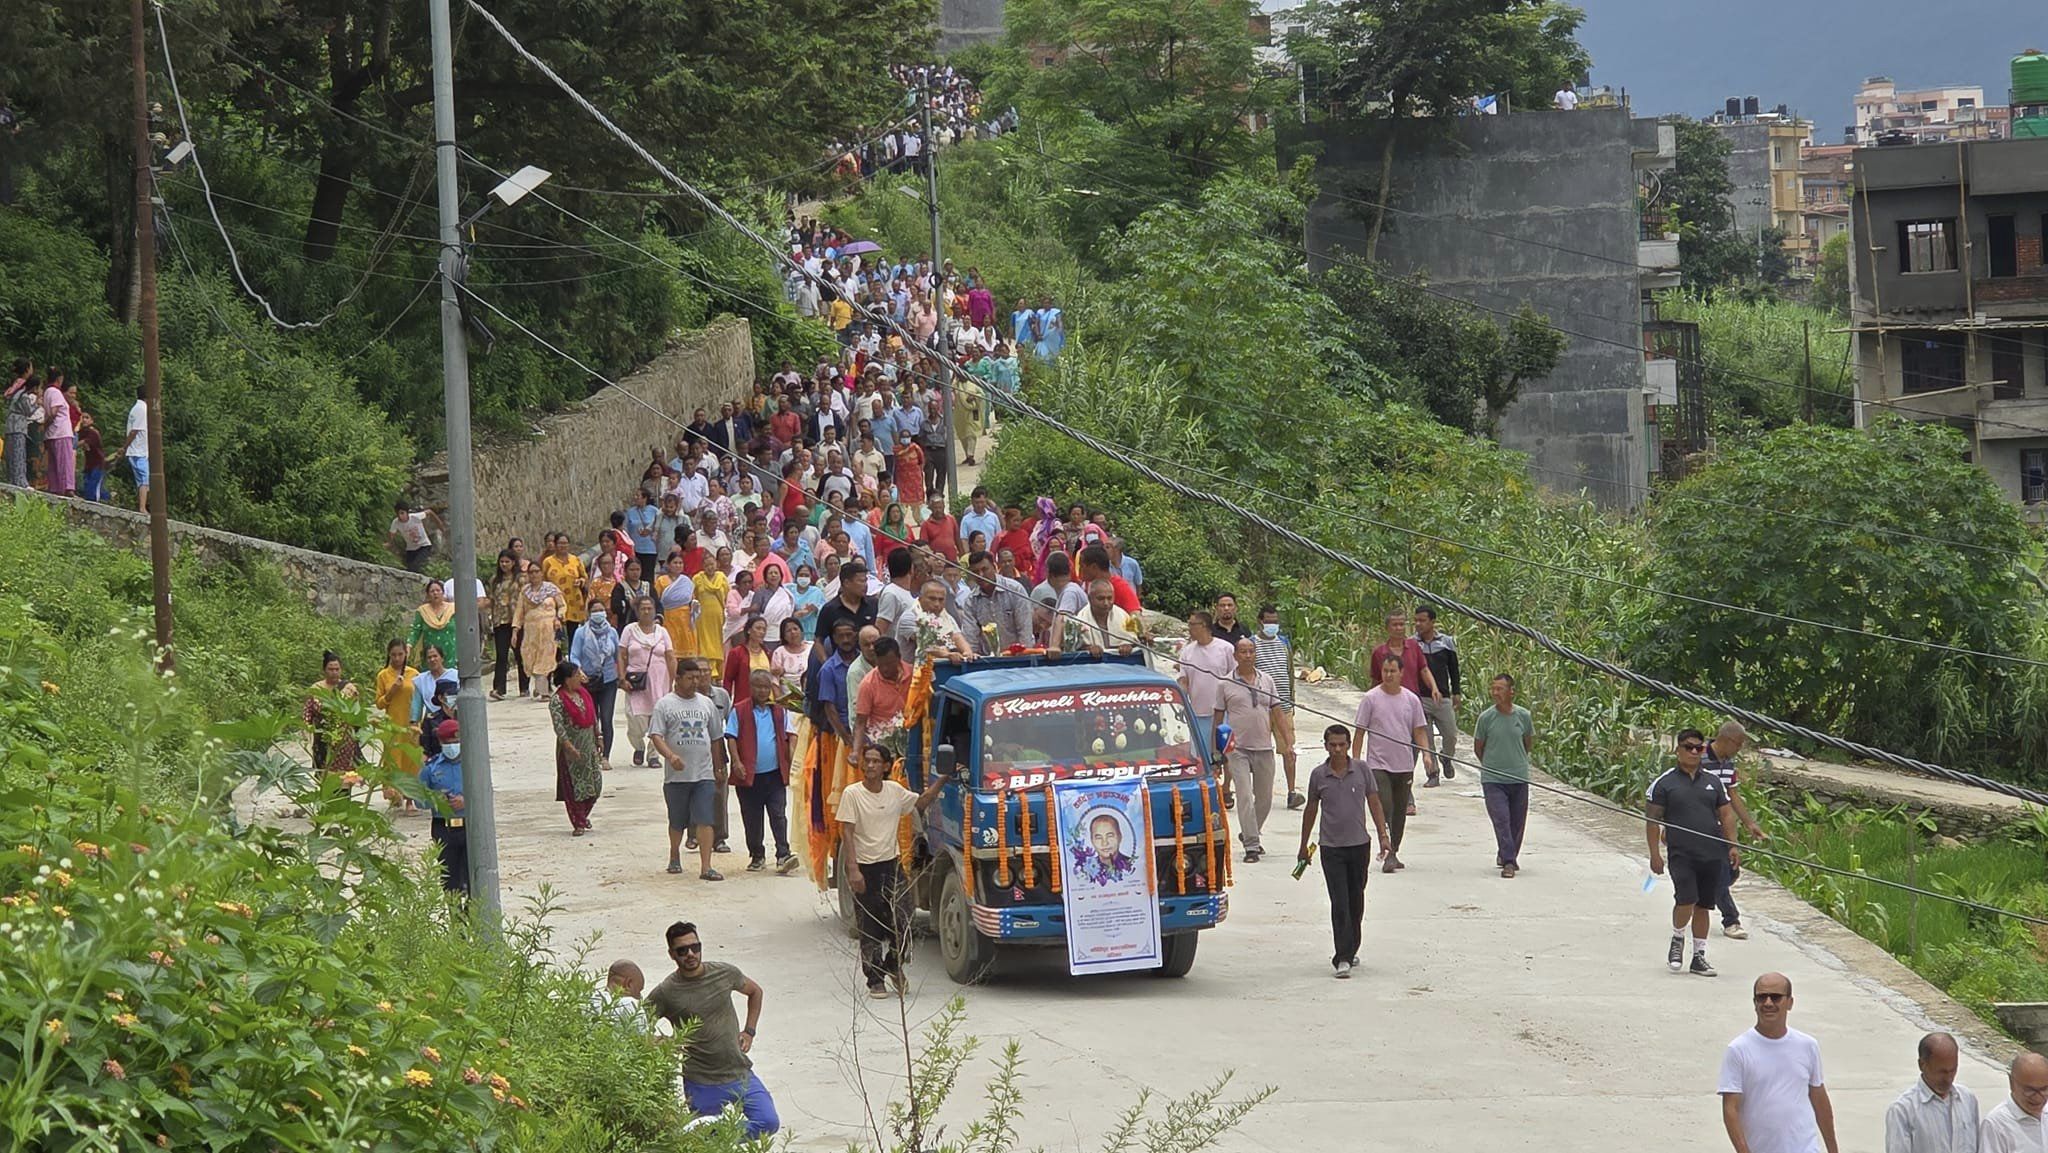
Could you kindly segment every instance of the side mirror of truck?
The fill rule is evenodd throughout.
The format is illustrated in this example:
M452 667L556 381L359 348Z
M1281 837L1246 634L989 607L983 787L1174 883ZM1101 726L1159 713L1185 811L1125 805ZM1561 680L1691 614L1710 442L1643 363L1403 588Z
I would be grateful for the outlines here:
M933 758L933 772L939 778L952 778L956 773L956 752L951 744L941 744L935 747Z

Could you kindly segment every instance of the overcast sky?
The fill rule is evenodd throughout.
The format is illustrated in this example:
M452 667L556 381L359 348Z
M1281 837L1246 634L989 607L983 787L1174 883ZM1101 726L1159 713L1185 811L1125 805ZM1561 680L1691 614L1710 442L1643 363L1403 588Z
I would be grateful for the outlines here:
M1594 59L1594 81L1628 89L1638 115L1678 112L1701 117L1719 108L1728 96L1758 95L1766 109L1783 102L1814 122L1817 142L1840 142L1842 128L1852 121L1851 99L1865 75L1888 74L1903 88L1956 84L1982 85L1987 104L2005 104L2011 57L2027 47L2048 47L2048 4L2038 0L1973 0L1956 8L1921 0L1575 0L1588 16L1580 37Z

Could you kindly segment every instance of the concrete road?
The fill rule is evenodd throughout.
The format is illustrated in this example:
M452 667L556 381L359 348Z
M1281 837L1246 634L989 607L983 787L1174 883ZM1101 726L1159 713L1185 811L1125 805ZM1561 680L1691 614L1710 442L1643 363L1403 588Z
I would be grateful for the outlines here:
M1331 979L1327 907L1318 872L1288 878L1300 815L1276 810L1267 824L1269 860L1239 869L1230 920L1204 937L1192 975L1176 982L1137 974L1070 980L1053 952L1006 959L990 984L965 991L969 1029L985 1043L943 1116L955 1132L975 1116L990 1060L1010 1038L1025 1049L1025 1143L1092 1150L1102 1129L1143 1090L1177 1097L1233 1072L1235 1087L1276 1089L1221 1148L1547 1149L1580 1151L1723 1148L1715 1077L1724 1044L1751 1024L1748 990L1757 973L1782 969L1795 981L1794 1024L1820 1039L1845 1151L1880 1150L1883 1108L1914 1076L1914 1041L1933 1023L1968 1032L1962 1077L1988 1108L2003 1096L2006 1043L1888 957L1774 886L1746 877L1737 889L1753 938L1711 943L1718 980L1667 972L1669 883L1643 894L1642 827L1566 797L1537 794L1519 878L1501 879L1476 783L1464 777L1420 794L1421 814L1408 822L1405 873L1371 877L1362 971L1347 983ZM558 943L601 934L590 962L632 957L655 978L668 969L659 932L676 918L700 925L710 958L737 963L768 991L755 1059L798 1149L843 1149L901 1087L904 1058L897 1004L859 998L853 958L830 901L801 876L744 873L744 851L722 858L725 883L665 875L666 843L658 772L615 768L589 837L574 839L553 793L552 741L544 706L508 700L491 710L508 908L546 884L553 890ZM914 1027L956 995L928 938L917 952L907 1016ZM1302 687L1318 707L1348 716L1357 698L1342 689ZM1299 725L1311 750L1323 721L1306 715ZM614 761L629 762L622 722Z

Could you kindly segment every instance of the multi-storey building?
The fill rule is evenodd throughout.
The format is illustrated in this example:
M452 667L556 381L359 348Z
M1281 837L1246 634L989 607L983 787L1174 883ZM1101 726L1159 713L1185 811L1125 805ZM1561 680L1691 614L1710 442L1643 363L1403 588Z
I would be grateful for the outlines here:
M1861 424L1888 410L1917 419L1943 421L1966 433L1972 456L2013 498L2048 513L2048 297L2048 258L2044 258L2043 235L2048 229L2048 138L1863 148L1853 154L1852 324L1859 367L1857 417Z
M1889 139L1896 142L1934 143L1958 140L2003 139L2007 133L2007 111L2004 105L1987 106L1983 87L1959 85L1900 91L1890 77L1874 76L1867 78L1853 100L1854 121L1850 128L1854 143L1867 147Z

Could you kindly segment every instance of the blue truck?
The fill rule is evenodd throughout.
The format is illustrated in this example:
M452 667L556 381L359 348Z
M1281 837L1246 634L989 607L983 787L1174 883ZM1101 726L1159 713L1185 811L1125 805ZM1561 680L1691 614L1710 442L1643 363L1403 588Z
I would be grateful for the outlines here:
M1065 911L1054 880L1060 866L1048 812L1053 781L1145 778L1147 785L1163 976L1184 977L1194 962L1199 933L1222 922L1228 913L1229 837L1209 723L1192 718L1178 682L1146 666L1142 655L1072 653L1010 656L935 665L929 718L909 730L905 766L909 787L921 791L933 771L950 779L919 827L913 852L912 888L917 907L930 911L948 975L963 985L984 980L1001 949L1019 946L1062 946L1065 942ZM839 899L850 920L850 899L843 886Z

